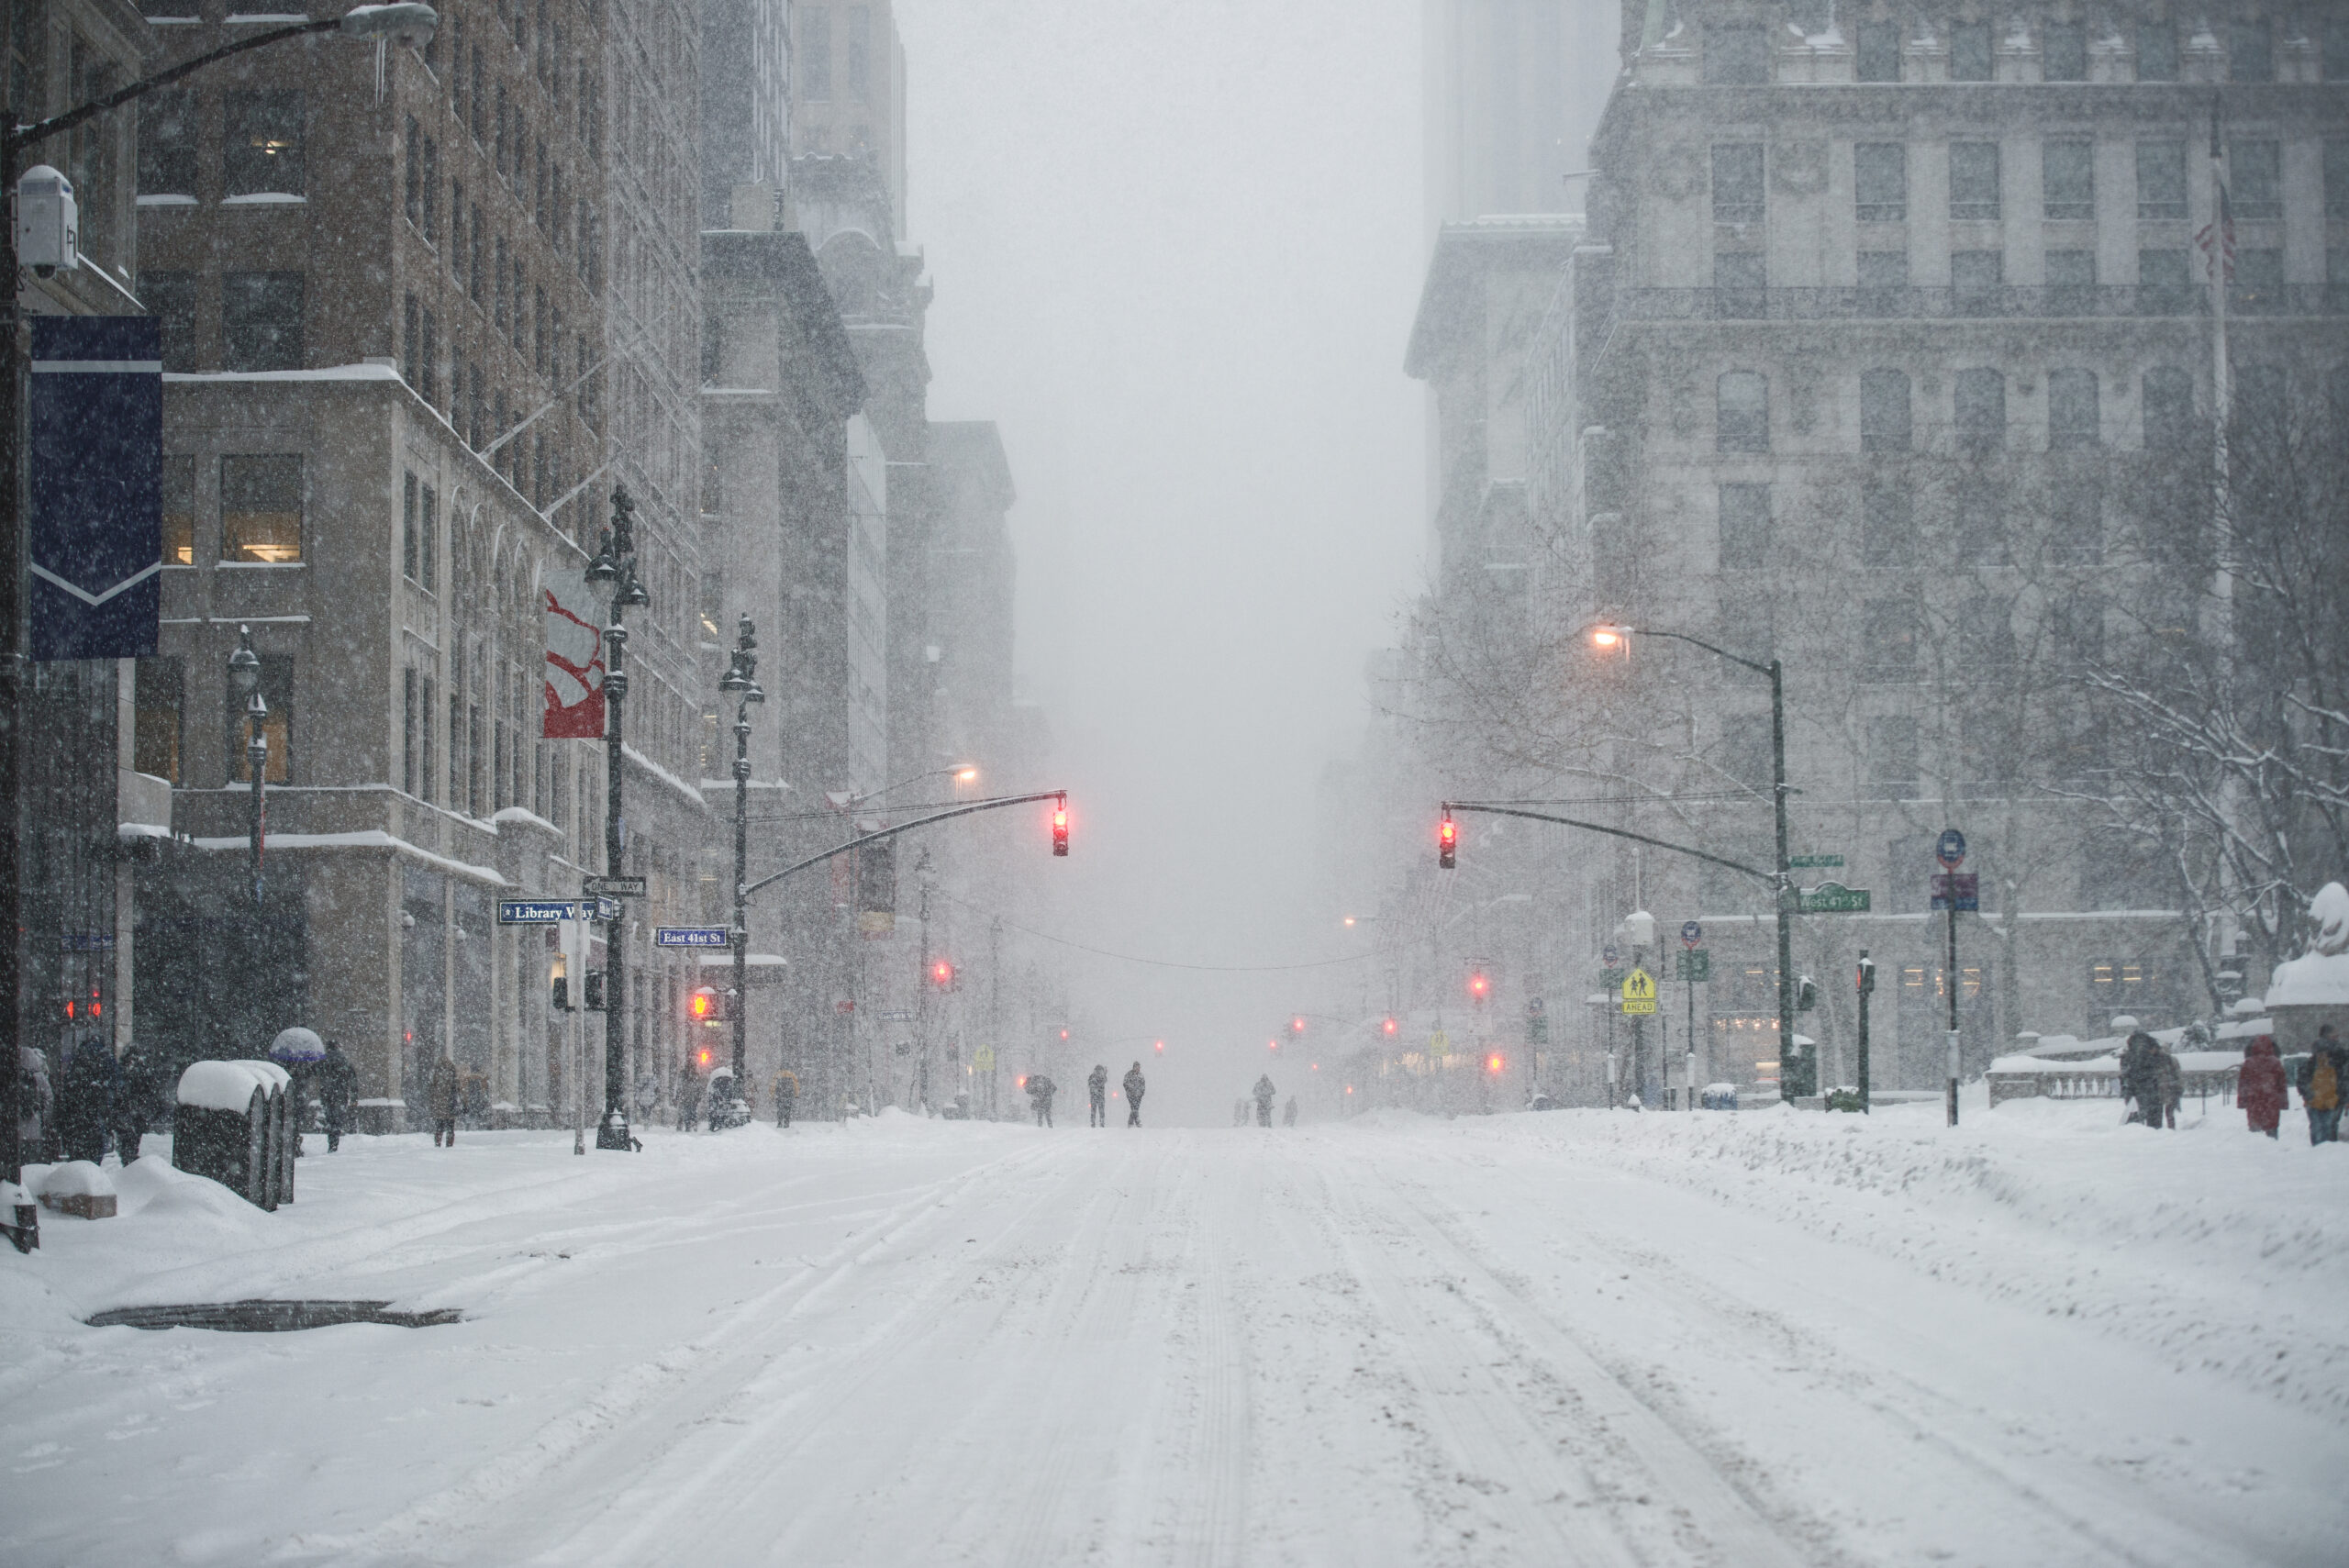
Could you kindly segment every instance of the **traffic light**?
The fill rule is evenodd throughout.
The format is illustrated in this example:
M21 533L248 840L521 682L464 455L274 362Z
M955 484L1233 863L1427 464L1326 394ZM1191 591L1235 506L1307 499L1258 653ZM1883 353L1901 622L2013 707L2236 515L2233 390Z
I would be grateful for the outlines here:
M1056 805L1052 822L1052 852L1055 857L1066 857L1069 852L1069 819L1065 801L1062 799Z
M932 984L941 990L951 989L955 978L955 970L950 962L941 960L932 962L930 974Z
M731 1016L729 993L714 986L704 985L694 990L687 998L687 1014L691 1022L713 1025L729 1021Z
M559 975L552 978L551 985L551 1008L558 1012L566 1012L572 1010L569 999L568 977Z
M1392 1037L1397 1035L1399 1031L1399 1023L1397 1019L1390 1016L1384 1020L1383 1032L1387 1036Z
M1795 1001L1798 1013L1814 1010L1818 1003L1818 987L1809 975L1802 975L1798 978Z
M605 1011L607 1006L607 991L605 972L591 970L584 976L584 1009L590 1011Z
M1441 869L1455 869L1458 829L1454 819L1448 813L1442 819L1439 828L1439 863Z
M1289 1035L1292 1040L1299 1039L1306 1030L1307 1021L1303 1016L1299 1015L1292 1018L1288 1027Z
M1857 993L1864 996L1872 995L1876 987L1876 965L1866 952L1863 951L1858 962L1856 982Z
M1489 977L1480 970L1471 973L1468 982L1468 990L1473 1002L1480 1006L1488 999L1490 987Z
M1497 1075L1502 1072L1505 1064L1503 1056L1497 1051L1488 1055L1486 1065L1488 1073Z

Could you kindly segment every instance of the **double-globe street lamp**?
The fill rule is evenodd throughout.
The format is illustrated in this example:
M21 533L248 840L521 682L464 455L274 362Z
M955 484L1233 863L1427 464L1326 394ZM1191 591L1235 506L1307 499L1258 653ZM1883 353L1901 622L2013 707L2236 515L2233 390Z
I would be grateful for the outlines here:
M613 491L611 524L585 570L586 584L607 620L602 631L606 670L602 686L607 705L607 775L605 863L607 879L621 876L626 837L623 810L625 702L629 683L624 668L626 608L649 605L649 595L638 575L632 499L622 485ZM627 924L624 906L607 935L605 1110L596 1137L597 1149L627 1151L635 1147L624 1102L625 1038L629 1011L626 981Z
M22 433L24 361L18 347L18 229L12 215L0 223L0 931L18 933L24 918L21 858L25 744L27 547L24 522ZM299 37L333 31L382 47L395 39L420 43L437 30L439 15L427 4L362 5L338 17L303 20L245 37L39 122L10 125L0 135L0 194L14 195L23 156L30 149L232 56ZM0 963L0 1106L17 1104L23 995L22 947L12 939ZM15 1116L0 1116L0 1182L15 1184L21 1176L22 1149ZM20 1205L7 1232L21 1251L38 1244L37 1211ZM253 782L258 810L260 780Z
M245 748L250 784L249 847L252 899L257 909L262 902L265 826L265 777L269 748L265 726L269 709L260 687L261 660L253 649L250 625L239 626L239 645L228 661L228 674L232 689L244 695L248 732Z
M1783 673L1780 661L1774 657L1765 663L1748 659L1687 634L1657 628L1602 623L1590 630L1592 644L1600 650L1627 649L1632 636L1662 637L1686 642L1767 678L1771 684L1772 786L1776 835L1775 895L1776 927L1778 1039L1782 1098L1791 1100L1813 1089L1808 1081L1816 1065L1798 1051L1795 1030L1795 981L1791 965L1791 922L1797 902L1791 881L1787 817L1788 787L1786 775Z

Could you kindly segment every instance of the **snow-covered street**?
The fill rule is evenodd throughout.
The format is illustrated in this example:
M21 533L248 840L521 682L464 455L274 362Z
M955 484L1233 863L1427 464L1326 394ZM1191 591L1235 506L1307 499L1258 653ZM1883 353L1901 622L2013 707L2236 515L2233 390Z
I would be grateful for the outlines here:
M2111 1107L2033 1102L1943 1131L1932 1106L1875 1117L1521 1115L1445 1122L1391 1115L1292 1131L1037 1129L908 1118L691 1138L654 1129L641 1158L572 1157L567 1134L469 1135L449 1152L416 1137L310 1144L297 1205L271 1217L149 1158L122 1176L122 1218L49 1221L42 1251L0 1273L2 1560L16 1566L114 1563L2339 1563L2349 1551L2349 1265L2335 1224L2349 1153L2248 1137L2232 1111L2171 1137L2110 1126ZM349 1326L276 1335L82 1327L106 1307L252 1297L373 1297L465 1314L451 1327Z

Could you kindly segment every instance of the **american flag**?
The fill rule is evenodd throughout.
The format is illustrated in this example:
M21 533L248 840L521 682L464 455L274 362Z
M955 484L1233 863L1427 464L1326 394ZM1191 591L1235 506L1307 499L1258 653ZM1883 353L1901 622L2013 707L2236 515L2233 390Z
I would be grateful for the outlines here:
M2206 257L2207 274L2224 284L2232 284L2235 266L2236 244L2219 120L2213 116L2209 154L2217 197L2218 217L2215 223L2204 226L2195 236L2195 243Z

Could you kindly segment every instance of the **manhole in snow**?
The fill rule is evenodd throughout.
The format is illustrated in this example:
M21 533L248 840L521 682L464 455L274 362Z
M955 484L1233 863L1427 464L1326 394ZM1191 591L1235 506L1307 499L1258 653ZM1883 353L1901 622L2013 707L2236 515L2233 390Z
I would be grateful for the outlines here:
M298 1300L253 1299L225 1303L172 1304L113 1308L95 1315L85 1321L92 1327L126 1326L150 1330L182 1327L237 1332L282 1332L354 1323L377 1323L413 1329L461 1322L462 1313L453 1308L416 1311L394 1311L387 1301L317 1299Z

